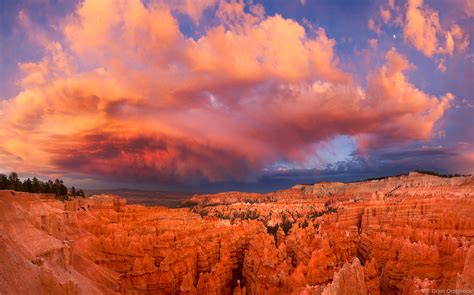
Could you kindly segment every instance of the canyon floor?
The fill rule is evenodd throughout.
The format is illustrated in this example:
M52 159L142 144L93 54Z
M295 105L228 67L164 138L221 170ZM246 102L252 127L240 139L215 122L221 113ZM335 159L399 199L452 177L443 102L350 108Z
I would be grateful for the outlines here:
M196 195L186 202L184 208L148 207L137 205L127 205L126 200L114 195L100 195L61 202L51 196L0 190L0 294L339 294L424 294L441 293L474 294L474 176L444 178L415 172L405 175L352 183L325 182L312 185L298 185L290 189L263 194L230 192L211 195Z

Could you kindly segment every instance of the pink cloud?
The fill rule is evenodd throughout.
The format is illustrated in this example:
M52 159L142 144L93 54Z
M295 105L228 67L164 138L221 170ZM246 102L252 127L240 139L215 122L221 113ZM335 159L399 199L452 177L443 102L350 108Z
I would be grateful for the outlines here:
M209 8L216 5L218 1L216 0L198 0L200 1L192 0L181 0L177 1L168 1L169 5L173 6L180 11L190 16L195 22L199 21L204 11Z
M446 72L448 56L451 56L456 53L460 54L464 54L469 46L469 29L466 27L467 33L460 25L455 22L470 16L470 1L453 2L450 8L452 12L443 15L444 19L440 20L439 12L428 5L422 0L408 0L406 5L397 4L393 1L380 5L378 14L371 17L368 22L369 29L379 34L387 27L398 27L402 29L405 41L409 43L424 55L435 60L437 64L437 69L441 72ZM456 19L452 19L452 15L456 15Z
M389 9L386 9L380 8L380 15L382 18L384 22L384 23L388 23L391 17L391 13Z
M438 12L435 11L427 7L423 7L423 0L409 0L406 15L406 24L404 28L404 36L420 51L427 56L431 57L438 49L438 44L437 35L440 30L441 32L441 26L439 21Z
M370 102L371 111L375 114L382 114L383 117L378 118L377 131L378 136L369 135L369 136L362 135L362 146L379 145L395 140L399 141L416 139L427 139L431 137L435 122L440 119L454 98L453 94L447 92L442 98L437 98L426 93L418 89L407 80L405 73L414 67L401 55L392 48L387 52L386 57L387 62L384 66L378 69L369 76L366 93L367 97L371 98ZM389 133L389 137L384 135Z
M368 42L370 46L372 49L376 49L378 46L378 40L376 39L372 39L374 38L370 39L369 38Z
M382 32L380 26L376 25L374 20L371 17L368 22L368 26L369 30L370 30L378 34L380 34Z
M469 0L464 0L464 5L463 10L468 17L473 17L474 15L474 2Z
M452 55L455 50L462 53L467 49L469 42L468 36L464 32L462 28L454 22L449 29L443 26L440 21L438 12L427 5L424 5L423 0L409 0L405 15L405 22L397 24L402 26L405 39L411 43L414 47L428 57L432 57L437 54L443 54ZM382 14L385 21L386 15Z
M447 69L447 68L445 64L445 59L440 59L438 63L437 69L441 72L445 72Z
M221 23L209 28L198 40L187 37L180 32L178 21L171 12L177 8L162 2L144 6L141 1L86 1L77 7L75 13L64 20L63 40L48 40L44 43L47 53L41 61L21 64L24 75L21 93L0 105L1 122L0 139L3 143L0 154L11 155L5 163L6 167L19 171L48 171L56 173L76 172L117 177L132 175L169 181L192 179L216 181L232 179L249 180L262 169L278 161L304 162L313 147L342 134L357 137L361 148L368 149L398 141L425 140L431 137L437 121L443 116L453 96L449 93L440 98L427 94L410 83L405 74L412 67L406 58L393 49L386 53L386 64L370 72L365 90L355 82L351 74L344 71L334 50L335 42L322 28L316 28L310 35L301 24L278 15L266 17L261 9L251 9L246 13L242 2L220 3L216 14Z

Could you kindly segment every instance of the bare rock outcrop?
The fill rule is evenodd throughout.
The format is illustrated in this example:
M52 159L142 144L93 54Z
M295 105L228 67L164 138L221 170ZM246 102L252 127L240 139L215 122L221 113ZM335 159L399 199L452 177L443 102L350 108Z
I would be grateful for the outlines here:
M363 267L361 265L359 260L356 257L352 263L353 264L346 263L339 271L334 274L333 280L323 291L323 295L367 295L367 288L365 284Z

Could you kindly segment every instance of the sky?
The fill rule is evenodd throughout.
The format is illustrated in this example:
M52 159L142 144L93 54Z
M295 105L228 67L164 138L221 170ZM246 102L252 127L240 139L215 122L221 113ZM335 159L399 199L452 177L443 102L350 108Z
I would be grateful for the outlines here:
M69 1L63 0L0 0L0 172L16 171L22 177L61 178L69 184L91 189L125 187L138 189L215 192L224 190L265 191L285 188L298 183L312 183L324 180L347 181L405 173L411 170L433 170L442 173L474 173L474 71L473 36L474 2L469 0L436 1L408 0L353 1L345 0L285 0L259 1L207 0L196 1L138 0Z

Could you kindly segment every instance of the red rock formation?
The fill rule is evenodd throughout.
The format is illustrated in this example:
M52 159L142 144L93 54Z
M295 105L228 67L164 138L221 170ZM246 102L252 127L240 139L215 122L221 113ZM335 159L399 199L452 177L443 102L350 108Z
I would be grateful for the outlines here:
M323 291L322 295L363 295L367 294L367 288L365 284L364 275L364 271L362 266L357 258L355 258L352 264L345 263L341 270L335 273L332 281Z
M457 277L456 285L456 289L461 290L474 290L474 246L471 246L467 252L463 270L461 274L460 272Z
M0 293L98 294L102 293L159 294L407 294L452 289L472 290L474 286L474 179L470 177L443 178L416 173L410 175L353 183L323 183L265 194L227 193L192 197L194 207L178 209L129 205L124 200L110 194L61 202L49 196L0 190Z
M337 258L330 246L328 240L321 240L321 247L319 247L312 252L311 257L308 263L308 267L307 280L310 285L316 285L324 283L330 281L334 273L337 268Z

